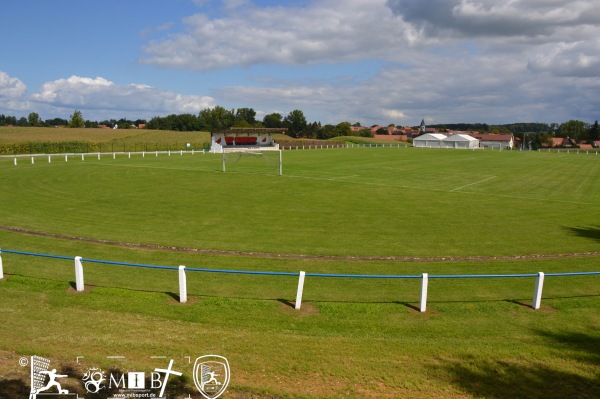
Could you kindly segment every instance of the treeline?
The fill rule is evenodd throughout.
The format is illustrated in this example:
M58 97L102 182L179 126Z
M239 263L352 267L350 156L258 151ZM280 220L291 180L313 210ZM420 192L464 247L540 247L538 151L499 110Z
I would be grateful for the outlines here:
M451 124L429 125L427 126L444 130L471 131L478 131L484 133L512 133L514 134L527 132L536 133L547 133L556 130L559 125L555 123L551 124L541 123L517 123L498 125L491 125L483 123L459 123L455 124Z
M323 125L319 122L308 123L301 110L294 110L285 116L278 113L272 113L264 116L262 121L256 119L256 111L251 108L241 108L229 110L220 106L201 110L198 115L188 114L174 114L164 117L154 117L146 124L149 129L186 131L218 131L233 127L251 127L286 128L288 136L295 138L326 139L343 136L365 136L372 137L372 132L367 128L354 133L349 122L344 122L334 125L329 124Z
M55 118L43 120L40 118L39 114L32 112L27 118L23 117L18 118L14 116L5 116L4 114L0 114L0 126L40 127L74 127L97 128L103 126L111 128L117 127L121 129L135 128L146 124L146 120L143 119L131 120L124 118L118 120L114 119L99 121L82 120L80 111L76 111L69 120L61 118ZM81 122L79 123L73 124L73 122L80 119L81 117Z
M254 108L227 109L221 106L201 110L198 114L174 114L163 117L155 117L148 121L142 119L132 120L124 118L118 120L90 121L84 119L81 111L75 111L69 120L58 118L42 120L38 114L32 111L27 118L0 115L0 126L56 126L93 128L102 126L121 129L145 127L149 129L183 131L218 131L233 127L251 127L286 128L288 136L295 138L320 139L330 139L342 136L353 136L372 137L373 133L369 127L362 128L359 123L352 125L348 122L341 122L336 125L330 124L323 125L319 122L308 122L302 111L297 109L290 112L285 116L279 113L272 113L264 116L262 120L257 120ZM571 120L562 124L530 123L517 123L498 125L491 125L483 123L464 123L429 125L442 131L449 130L478 131L484 133L511 133L524 139L528 135L543 144L553 137L568 137L578 142L591 142L600 140L600 133L597 120L593 125L577 120Z

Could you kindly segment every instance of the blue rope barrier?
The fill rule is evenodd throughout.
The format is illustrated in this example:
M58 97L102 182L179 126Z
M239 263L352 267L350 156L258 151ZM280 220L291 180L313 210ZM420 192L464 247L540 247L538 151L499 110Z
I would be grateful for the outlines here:
M420 279L423 275L391 275L357 274L312 273L306 273L305 276L310 277L341 278L360 278L383 279ZM186 267L186 271L235 274L256 275L300 276L298 272L249 271L243 270L221 269L193 268ZM433 279L458 279L462 278L466 279L483 278L510 278L537 277L538 273L524 273L522 274L482 274L460 275L429 275L428 278ZM82 258L82 262L145 268L171 270L178 270L179 268L175 266L152 265L148 264L122 262ZM2 252L11 254L59 259L75 260L75 257L37 253L4 249L0 249L0 255ZM600 275L600 271L595 271L591 272L576 272L554 273L545 273L545 276L552 277L582 276L587 275Z
M237 274L260 275L272 275L293 276L297 276L300 274L297 272L281 272L259 271L247 271L241 270L219 269L214 269L194 268L190 268L186 267L185 271L192 271L214 273L226 273Z
M178 267L168 266L154 265L134 263L120 262L101 260L82 258L82 262L107 264L133 267L149 268L156 269L178 270Z
M63 259L74 260L75 258L76 257L62 256L58 255L42 254L29 252L10 250L4 249L0 249L0 253L2 252L20 255L51 258L58 259Z
M450 279L463 278L467 279L482 278L500 278L523 277L536 277L538 273L532 274L529 273L525 274L492 274L470 275L429 275L430 279L434 278L441 279Z
M306 273L305 275L308 277L322 277L345 278L363 278L386 279L412 279L421 278L421 275L379 275L357 274L335 274L313 273Z

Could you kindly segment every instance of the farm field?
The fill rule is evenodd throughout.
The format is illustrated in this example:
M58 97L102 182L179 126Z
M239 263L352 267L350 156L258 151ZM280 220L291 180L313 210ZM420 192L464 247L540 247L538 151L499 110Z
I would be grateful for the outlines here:
M592 154L445 150L364 147L283 152L283 176L279 176L272 158L241 158L223 173L220 154L140 154L79 158L22 158L15 166L12 157L0 158L0 249L125 262L197 268L320 273L418 275L545 273L599 271L600 249L600 158ZM233 377L224 398L433 398L594 398L600 388L599 276L546 277L541 310L530 309L535 278L465 279L430 279L427 313L418 313L420 280L307 277L301 311L292 309L298 277L188 272L188 304L177 303L177 272L84 262L87 288L84 293L73 292L73 261L1 253L6 278L0 282L0 315L4 323L0 345L0 392L27 392L27 370L17 365L20 356L38 354L83 374L74 360L79 356L104 367L131 368L150 367L152 354L178 359L215 352L229 358ZM176 397L199 397L191 381L182 379ZM116 362L105 357L117 353L127 358Z

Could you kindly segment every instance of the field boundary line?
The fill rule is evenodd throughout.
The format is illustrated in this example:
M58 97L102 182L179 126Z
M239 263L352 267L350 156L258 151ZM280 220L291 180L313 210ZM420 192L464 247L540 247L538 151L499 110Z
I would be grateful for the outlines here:
M485 179L479 181L464 185L460 187L459 187L449 191L451 192L454 192L470 186L482 183L489 180L496 178L498 176L492 176Z
M0 225L0 230L16 233L35 236L97 244L136 249L176 252L198 253L211 255L290 259L308 259L338 261L373 261L406 262L479 262L529 260L589 257L600 256L600 251L579 252L575 253L507 255L503 256L436 256L432 257L410 256L356 256L334 255L300 254L256 252L232 250L221 250L162 245L135 243L73 236L25 229L13 226Z

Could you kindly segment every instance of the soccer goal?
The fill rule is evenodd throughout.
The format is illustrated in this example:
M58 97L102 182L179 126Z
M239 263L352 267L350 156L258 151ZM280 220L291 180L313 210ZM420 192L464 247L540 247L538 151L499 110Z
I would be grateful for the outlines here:
M222 154L222 168L223 172L245 173L261 173L282 175L282 150L242 149L234 149L224 148Z

